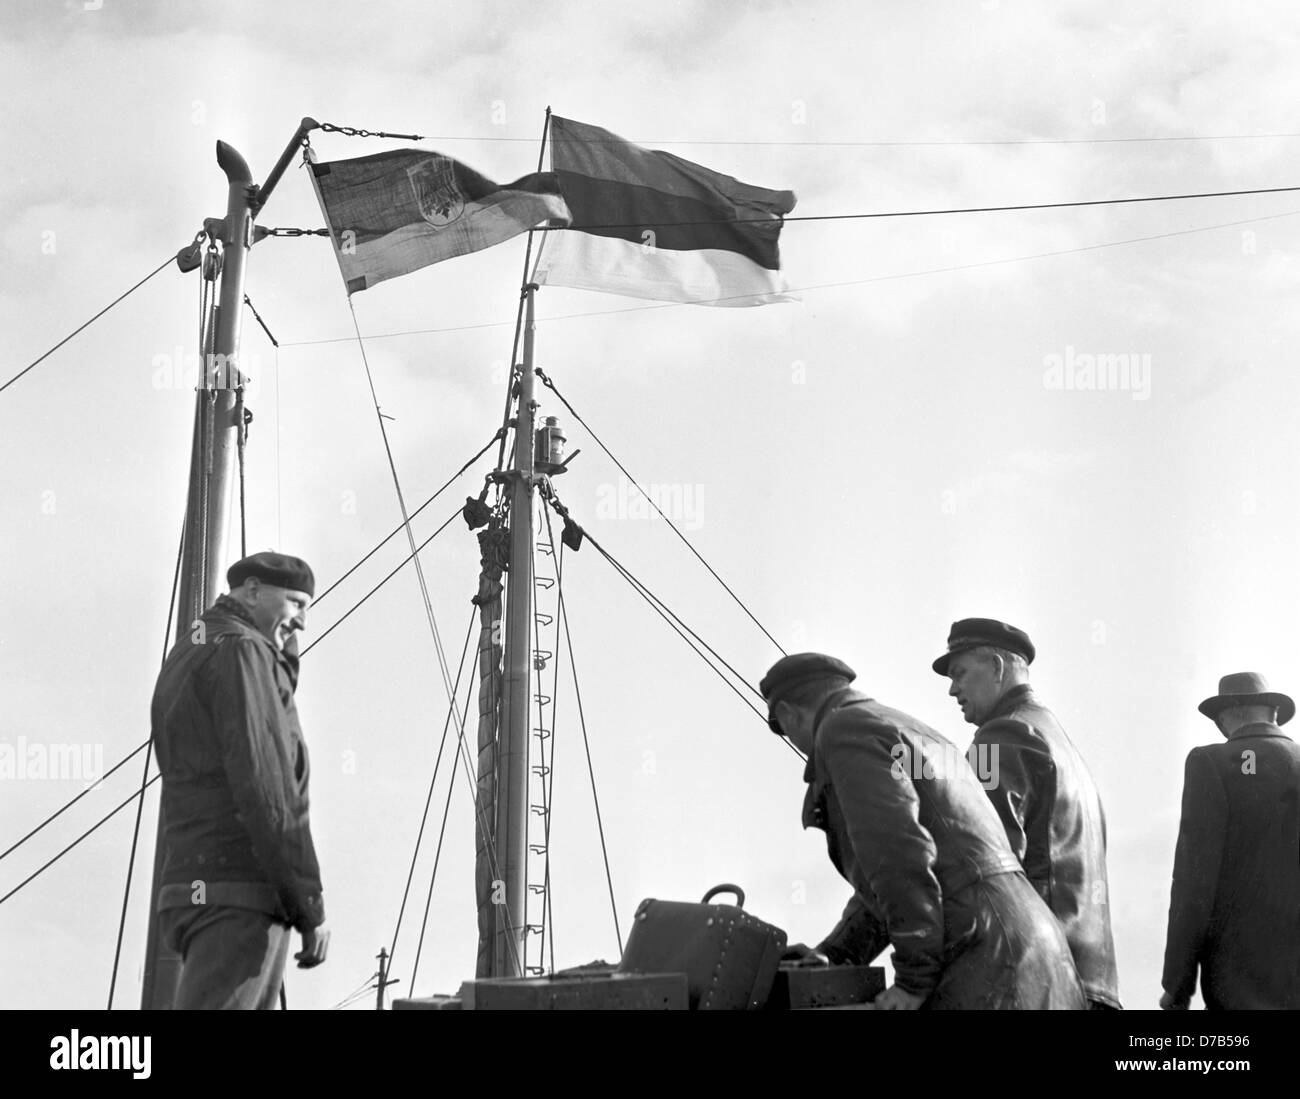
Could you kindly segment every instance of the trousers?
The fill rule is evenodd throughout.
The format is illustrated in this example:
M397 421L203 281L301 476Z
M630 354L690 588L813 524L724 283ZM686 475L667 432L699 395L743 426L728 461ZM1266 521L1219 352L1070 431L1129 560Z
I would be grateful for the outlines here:
M164 909L160 914L161 932L169 947L181 957L182 963L174 1005L177 1010L209 1009L228 1010L270 1010L277 1006L292 928L270 915L249 909L220 905L201 905Z

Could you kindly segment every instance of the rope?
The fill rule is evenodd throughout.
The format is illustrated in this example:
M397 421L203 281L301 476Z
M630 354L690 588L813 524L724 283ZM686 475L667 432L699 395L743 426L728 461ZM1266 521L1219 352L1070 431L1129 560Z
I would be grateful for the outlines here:
M504 431L504 427L433 494L408 517L413 520L488 451ZM345 573L337 579L315 599L313 605L318 605L327 594L349 577L366 562L393 537L404 529L405 524L400 524L386 536L370 551Z
M70 844L64 848L10 891L0 898L1 905L80 843L125 807L133 800L142 796L143 790L150 786L162 776L156 775L144 784L143 788L131 795Z
M860 279L808 285L792 288L789 293L800 294L821 290L873 284L1063 256L1202 233L1296 216L1300 209L1281 213L1089 245L962 264L875 276ZM545 318L547 323L673 308L694 304L709 304L730 299L698 299L691 302L672 302L561 314ZM480 324L380 333L369 336L371 340L422 335L446 334L488 328L503 327L505 322L486 322ZM286 343L285 347L298 347L350 342L353 337L335 337L323 339Z
M141 780L140 795L132 836L132 840L114 957L107 1008L111 1011L113 1002L127 915L127 911L144 805L143 793L148 784L147 778L152 758L153 735L151 730L150 738L142 747L148 748ZM184 536L187 523L183 520L175 567L160 661L160 666L164 664L171 638L184 546Z
M408 563L440 533L461 515L461 508L457 510L412 552L396 566L360 600L343 615L333 623L300 654L300 658L308 653L321 642Z
M472 789L476 790L475 780L469 769L464 747L464 729L465 721L456 711L457 702L455 689L450 673L423 571L418 555L420 547L416 547L404 498L384 423L384 416L381 410L351 297L349 294L348 304L362 358L396 491L405 529L412 551L407 560L414 560L416 572L422 596L449 705L458 724L460 752L466 763L466 770ZM495 855L495 839L489 842L490 864L499 865ZM451 520L450 518L435 534L439 533ZM330 629L340 624L336 622ZM511 950L515 953L512 941Z
M785 649L762 624L733 590L701 555L675 524L659 507L589 426L560 392L551 379L539 368L536 373L546 387L552 390L564 406L628 479L647 500L658 514L663 518L678 537L721 585L750 619L783 655L788 655Z
M391 975L393 960L404 914L417 862L434 790L439 772L452 714L449 710L440 742L419 828L393 934L390 942L388 964L388 970ZM467 651L472 637L476 612L472 608L463 651ZM462 672L465 658L463 654L461 664ZM460 673L458 671L457 686L459 686Z
M148 746L149 741L145 741L138 746L124 758L103 774L99 782L85 789L35 827L0 854L0 860L6 857L69 809L81 799L93 791L106 779L127 763L133 757Z
M695 640L699 642L714 658L748 688L752 694L762 700L762 695L751 683L706 642L663 602L595 540L584 527L584 536L615 568L659 606ZM762 715L766 723L766 715Z
M111 309L158 274L176 258L174 254L169 254L161 264L122 294L31 363L17 374L0 386L0 392L2 392Z
M94 789L93 787L78 794L0 854L0 861L51 823ZM308 651L377 591L410 560L409 555L361 600L302 652L301 656L305 656ZM417 515L471 465L487 451L495 440L495 435L461 470L412 514L412 518ZM138 753L151 745L151 740L145 740L125 757L103 774L101 782L113 774ZM322 597L350 575L376 552L393 534L389 536L330 586L316 601L317 605ZM174 575L171 602L174 613L181 558L181 552L178 548L177 566ZM420 545L421 550L439 533L452 523L461 512L457 511ZM170 638L173 618L169 615L166 633L166 638ZM164 660L167 648L165 639L163 654ZM400 527L392 533L397 533Z
M455 764L453 760L452 766L453 774L448 787L435 855L434 862L430 877L411 977L411 987L413 996L428 921L429 913L449 817L451 801L455 785ZM460 668L458 672L456 687L459 688L460 680L469 652L477 610L472 611ZM494 845L489 845L489 861L494 876L500 877L496 868L495 849ZM465 713L468 715L475 684L471 676L465 704ZM471 796L476 807L476 811L482 820L482 807L478 805L477 788L472 787ZM450 709L444 726L443 743L450 725L452 715ZM463 723L458 738L458 752L463 743ZM431 801L434 783L431 782L429 796ZM439 761L442 755L443 745L440 742ZM426 801L426 813L429 805Z
M584 536L611 565L615 568L670 626L674 629L714 672L767 726L767 715L756 707L691 641L691 636L697 640L754 693L761 698L761 694L688 627L639 581L607 552L584 530ZM802 759L807 759L792 743L782 738L789 748Z
M585 722L585 711L582 703L567 614L562 588L562 556L561 567L557 569L558 609L557 617L563 624L566 641L587 762L602 854L617 942L621 957L623 947L606 841L587 729ZM549 536L553 537L549 516L549 512L545 512ZM549 845L548 841L548 874L549 870Z
M1268 132L1253 134L1227 134L1175 136L1049 139L931 140L840 141L711 140L657 139L636 139L638 145L790 147L795 148L849 147L862 148L962 147L1046 145L1076 145L1128 143L1192 142L1197 141L1286 139L1300 137L1300 132ZM420 140L441 141L512 142L531 142L532 138L476 135L431 135ZM587 140L583 144L628 144L624 139L611 139L607 141Z
M381 410L352 301L349 294L348 304L372 397L378 422L409 544L411 548L418 582L430 627L440 671L448 694L449 703L454 709L456 700L451 678L426 582L410 525L410 521L384 422L384 415Z
M1270 188L1095 200L974 207L825 215L813 215L748 218L718 218L683 221L650 221L630 223L607 223L540 227L537 232L591 232L596 230L755 223L764 224L798 222L854 220L1054 209L1172 201L1192 199L1300 192L1300 186Z

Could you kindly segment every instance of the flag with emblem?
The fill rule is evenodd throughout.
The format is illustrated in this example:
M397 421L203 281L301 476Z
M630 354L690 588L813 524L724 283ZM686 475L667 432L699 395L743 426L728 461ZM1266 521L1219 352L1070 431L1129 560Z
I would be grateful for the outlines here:
M572 218L568 230L546 232L534 278L539 284L583 288L657 300L719 306L749 306L792 300L780 268L778 240L784 216L796 206L793 192L756 187L665 152L644 149L600 128L553 116L550 125L551 167Z
M437 152L403 149L354 159L310 164L313 180L349 295L431 264L497 245L548 220L567 225L569 214L552 173L534 173L502 186L461 163Z

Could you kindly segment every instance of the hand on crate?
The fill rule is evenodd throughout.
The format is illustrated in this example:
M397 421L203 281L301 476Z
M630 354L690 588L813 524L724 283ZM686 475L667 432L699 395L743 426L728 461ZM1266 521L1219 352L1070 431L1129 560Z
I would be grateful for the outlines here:
M801 966L827 966L831 964L826 954L802 943L796 943L788 946L782 956L782 962L788 964L792 963Z
M877 1010L918 1010L922 1005L926 997L922 995L908 992L895 984L883 991L867 1006Z

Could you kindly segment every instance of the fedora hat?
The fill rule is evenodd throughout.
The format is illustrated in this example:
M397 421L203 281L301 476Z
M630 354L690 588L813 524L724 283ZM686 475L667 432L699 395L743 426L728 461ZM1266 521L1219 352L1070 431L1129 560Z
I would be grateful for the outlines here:
M1294 716L1296 707L1291 698L1282 693L1269 691L1265 678L1258 673L1243 672L1222 676L1219 683L1219 693L1203 701L1198 708L1199 712L1214 720L1221 711L1232 706L1261 705L1276 706L1278 711L1277 724L1285 724Z

